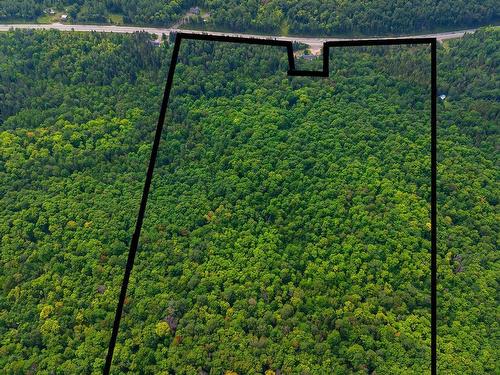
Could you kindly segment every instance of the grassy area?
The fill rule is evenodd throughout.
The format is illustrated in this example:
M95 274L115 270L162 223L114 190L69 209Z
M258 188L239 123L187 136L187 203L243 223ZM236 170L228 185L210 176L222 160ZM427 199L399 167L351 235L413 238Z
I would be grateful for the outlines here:
M289 33L289 26L287 22L285 20L281 26L280 31L280 35L287 36Z
M43 24L49 24L57 22L61 22L61 16L67 13L61 12L57 12L54 14L44 14L37 18L36 23Z
M38 23L45 24L49 24L54 22L53 20L54 16L45 14L37 18L36 22Z
M123 16L122 14L114 13L110 13L109 15L109 19L110 23L118 25L123 25L124 23Z

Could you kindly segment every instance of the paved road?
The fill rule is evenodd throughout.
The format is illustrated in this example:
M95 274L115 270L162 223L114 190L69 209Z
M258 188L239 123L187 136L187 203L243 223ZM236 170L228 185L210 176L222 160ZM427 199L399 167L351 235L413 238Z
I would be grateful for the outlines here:
M241 36L259 38L272 38L277 40L301 42L310 46L312 50L317 52L322 46L324 41L328 40L332 41L339 40L351 40L354 38L330 38L322 37L318 38L304 37L272 36L235 33L215 32L212 31L208 32L196 30L169 28L159 28L131 26L101 25L63 24L58 23L51 24L0 24L0 31L7 31L12 28L21 29L54 29L64 31L74 31L87 32L91 31L123 33L132 33L142 31L157 35L160 40L162 33L167 35L173 32L200 33L208 33L214 35L222 35ZM462 37L465 33L474 33L476 29L469 29L457 31L428 34L415 35L412 37L435 37L440 41ZM408 38L413 36L404 36Z

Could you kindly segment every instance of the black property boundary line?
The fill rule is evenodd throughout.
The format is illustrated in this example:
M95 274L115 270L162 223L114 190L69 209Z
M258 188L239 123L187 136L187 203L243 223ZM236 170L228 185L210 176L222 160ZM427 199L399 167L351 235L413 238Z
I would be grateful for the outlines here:
M437 172L437 111L436 107L437 85L437 55L436 50L437 42L436 38L398 38L327 41L323 44L323 69L318 71L295 70L295 65L292 42L269 39L224 36L205 34L177 33L176 36L159 116L139 210L134 233L132 238L115 316L113 328L103 371L103 375L108 375L110 371L124 303L130 276L136 254L155 165L172 85L182 39L210 41L286 47L289 67L287 74L291 76L304 76L329 77L329 47L379 46L417 44L428 44L431 48L431 88L430 92L431 108L431 375L437 375L437 296L436 292L437 274L437 196L436 188Z

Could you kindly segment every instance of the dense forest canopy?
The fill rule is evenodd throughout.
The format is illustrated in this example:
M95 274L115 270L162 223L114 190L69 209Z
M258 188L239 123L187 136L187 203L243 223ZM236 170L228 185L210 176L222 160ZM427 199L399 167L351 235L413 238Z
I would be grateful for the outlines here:
M239 374L423 374L430 363L429 264L429 53L425 47L337 49L331 59L331 79L287 78L286 53L278 49L193 42L183 45L139 251L131 282L115 354L114 373ZM0 34L0 364L6 373L101 373L149 154L170 53L168 44L156 49L147 34L115 35L19 31ZM441 374L494 374L497 356L498 231L498 160L495 148L498 126L498 30L486 29L439 47L439 91L448 97L439 103L439 240L438 333L439 366Z
M138 1L126 0L0 0L0 21L19 20L36 20L49 9L61 11L69 15L73 22L108 22L113 20L112 15L121 15L125 23L169 26L178 21L193 7L200 6L204 14L192 14L191 21L196 27L242 31L247 30L278 33L306 34L402 34L444 29L473 27L498 22L499 17L497 0L431 0L419 1L393 0L389 1L379 0L367 2L363 0L346 1L338 0L245 0L142 0Z

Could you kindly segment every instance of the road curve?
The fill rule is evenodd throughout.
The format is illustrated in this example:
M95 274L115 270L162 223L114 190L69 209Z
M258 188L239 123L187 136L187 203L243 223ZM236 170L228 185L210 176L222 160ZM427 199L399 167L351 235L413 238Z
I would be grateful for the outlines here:
M11 29L54 29L62 31L69 31L88 32L92 31L113 33L132 33L142 31L157 35L159 40L163 34L168 35L173 32L179 32L200 34L203 33L214 35L229 35L235 37L243 36L264 39L272 38L277 40L301 42L310 46L313 51L319 51L325 41L352 40L357 38L300 37L261 35L208 31L193 30L172 28L162 28L131 26L101 25L71 24L54 23L52 24L0 24L0 31L7 31ZM439 41L463 37L467 33L474 33L477 29L469 29L465 30L437 33L405 36L404 37L411 38L434 37Z

